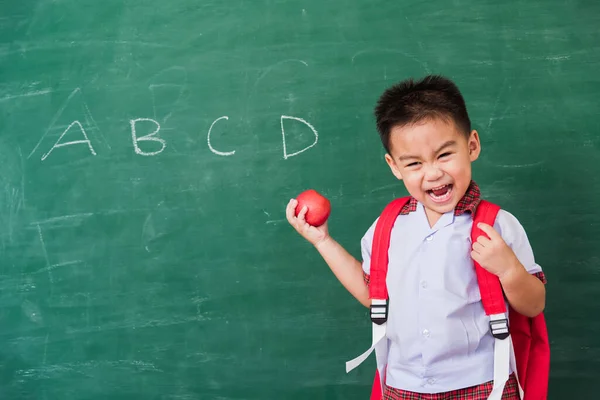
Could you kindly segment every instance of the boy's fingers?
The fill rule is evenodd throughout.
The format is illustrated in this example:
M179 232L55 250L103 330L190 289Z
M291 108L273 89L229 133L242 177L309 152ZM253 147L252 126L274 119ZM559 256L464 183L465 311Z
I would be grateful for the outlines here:
M298 219L304 223L306 223L305 218L306 214L308 210L307 206L303 206L303 207L298 215Z
M294 223L295 217L296 200L295 199L291 199L288 204L286 208L286 216L288 221L292 224Z
M473 244L473 251L479 254L480 253L484 250L484 246L481 243L477 242Z
M478 223L478 227L489 236L489 239L494 240L501 239L501 238L497 231L491 226L487 224L483 223Z
M474 244L478 244L484 247L488 246L491 244L491 240L486 237L482 235L478 236L477 240Z

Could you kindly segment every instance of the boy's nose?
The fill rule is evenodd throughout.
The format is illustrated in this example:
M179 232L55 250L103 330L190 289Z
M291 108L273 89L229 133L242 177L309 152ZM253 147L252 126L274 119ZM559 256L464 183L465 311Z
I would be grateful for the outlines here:
M425 178L429 181L434 181L439 179L443 176L443 172L442 170L434 166L430 166L426 168L425 174Z

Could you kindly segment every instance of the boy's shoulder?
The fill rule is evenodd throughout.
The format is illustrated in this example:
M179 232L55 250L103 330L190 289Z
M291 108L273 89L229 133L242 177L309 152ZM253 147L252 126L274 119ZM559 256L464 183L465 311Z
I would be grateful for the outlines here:
M517 229L522 228L522 225L518 218L512 213L504 208L500 207L500 209L496 218L495 223L500 228L505 228L506 230Z
M509 246L524 241L528 242L528 238L524 227L518 218L513 214L505 209L501 208L499 211L494 224L494 228Z

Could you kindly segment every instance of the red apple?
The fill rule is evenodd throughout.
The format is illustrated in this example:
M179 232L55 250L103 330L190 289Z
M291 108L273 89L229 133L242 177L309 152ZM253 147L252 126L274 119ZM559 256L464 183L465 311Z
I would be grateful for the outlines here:
M294 213L297 217L303 207L307 206L308 210L305 217L308 224L318 227L324 224L329 217L331 209L329 200L313 189L310 189L303 192L297 196L298 203Z

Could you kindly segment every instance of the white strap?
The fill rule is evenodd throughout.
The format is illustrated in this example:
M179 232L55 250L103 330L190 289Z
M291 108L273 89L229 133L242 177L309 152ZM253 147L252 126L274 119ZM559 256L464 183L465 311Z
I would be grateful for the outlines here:
M349 372L365 361L381 340L386 338L386 323L380 325L376 324L372 324L372 346L365 352L359 356L352 360L346 362L346 372Z
M520 394L520 399L524 399L524 391L521 384L518 374L517 370L516 359L514 348L512 340L512 337L509 337L510 343L510 365L513 372L514 373L517 380L519 392Z
M510 350L511 344L510 337L503 339L495 339L494 344L494 377L493 388L487 400L501 400L506 382L508 381L510 360Z
M377 367L379 374L380 382L380 386L383 392L388 357L388 353L389 339L385 337L375 346L376 362Z

